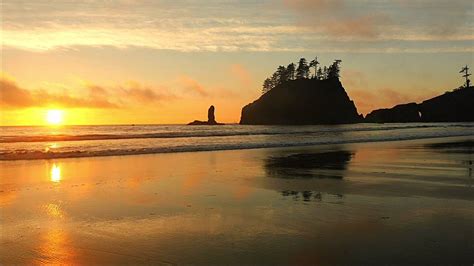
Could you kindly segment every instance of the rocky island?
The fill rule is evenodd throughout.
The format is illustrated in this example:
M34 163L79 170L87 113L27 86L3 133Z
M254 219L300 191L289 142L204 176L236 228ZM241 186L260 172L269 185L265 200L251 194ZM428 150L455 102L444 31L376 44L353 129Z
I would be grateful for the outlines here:
M265 125L301 125L324 124L333 124L356 123L362 121L362 117L358 113L355 104L348 96L339 79L339 68L340 60L336 60L331 66L316 70L319 63L316 59L307 64L305 59L301 58L297 70L293 63L286 67L280 66L272 77L264 81L264 92L259 99L245 106L242 110L240 124ZM314 74L311 76L310 67L314 67Z
M215 107L212 105L211 105L208 110L208 120L206 121L202 121L196 120L192 122L188 123L188 125L223 125L223 123L220 123L216 122L215 117Z
M302 79L300 80L292 80L279 85L263 95L257 100L245 106L242 110L240 124L255 124L268 125L272 124L285 125L335 124L354 123L361 122L362 118L358 113L353 101L348 96L342 85L338 79L319 80L311 79Z

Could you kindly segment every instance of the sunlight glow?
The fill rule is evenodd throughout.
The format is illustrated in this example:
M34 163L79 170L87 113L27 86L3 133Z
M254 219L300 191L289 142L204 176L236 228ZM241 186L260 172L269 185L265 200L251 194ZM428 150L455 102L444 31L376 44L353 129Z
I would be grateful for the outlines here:
M46 121L50 124L54 125L58 125L62 123L63 119L63 111L61 110L48 110L47 113L46 117Z
M61 181L61 171L60 167L55 164L54 163L51 169L51 181L57 183Z

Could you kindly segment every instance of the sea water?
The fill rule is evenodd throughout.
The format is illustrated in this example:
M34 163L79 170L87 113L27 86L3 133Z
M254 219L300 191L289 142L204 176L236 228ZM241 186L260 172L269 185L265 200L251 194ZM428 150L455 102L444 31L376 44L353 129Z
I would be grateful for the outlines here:
M387 141L474 135L474 123L407 123L373 124L321 125L297 126L269 126L239 125L235 124L219 126L154 125L110 125L88 126L11 126L1 127L0 140L0 160L17 160L105 156L181 152L262 148L347 143Z

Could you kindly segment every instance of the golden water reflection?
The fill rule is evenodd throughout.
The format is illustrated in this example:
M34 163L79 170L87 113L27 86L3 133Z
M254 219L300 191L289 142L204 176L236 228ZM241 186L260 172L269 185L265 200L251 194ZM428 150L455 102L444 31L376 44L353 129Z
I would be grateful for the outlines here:
M54 164L53 165L50 172L50 179L52 182L59 183L61 180L61 169L58 165Z
M45 205L44 207L48 215L53 218L62 218L64 217L64 213L62 209L60 204L52 203Z
M41 238L41 243L38 247L38 251L40 254L40 264L55 265L70 265L75 264L75 260L76 254L75 250L71 244L71 240L66 230L59 228L54 227L49 229Z

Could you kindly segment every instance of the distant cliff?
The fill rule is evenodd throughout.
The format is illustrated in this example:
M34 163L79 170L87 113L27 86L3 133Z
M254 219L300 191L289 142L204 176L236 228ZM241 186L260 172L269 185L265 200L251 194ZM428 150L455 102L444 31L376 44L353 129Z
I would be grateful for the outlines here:
M368 114L365 118L365 122L388 123L417 122L421 122L421 117L419 112L419 108L418 104L414 103L409 103L405 104L396 105L395 107L375 110Z
M425 101L419 104L422 121L429 122L459 122L474 121L474 87L469 87L452 91Z
M389 109L382 109L374 110L365 117L365 122L392 123L415 122L459 122L474 121L474 88L472 87L455 90L422 102L421 104L412 103L399 105Z
M332 78L327 80L305 79L289 80L277 86L261 96L259 99L243 107L241 117L240 124L284 125L334 124L353 123L360 122L361 118L358 114L355 105L348 96L340 81L336 78Z

